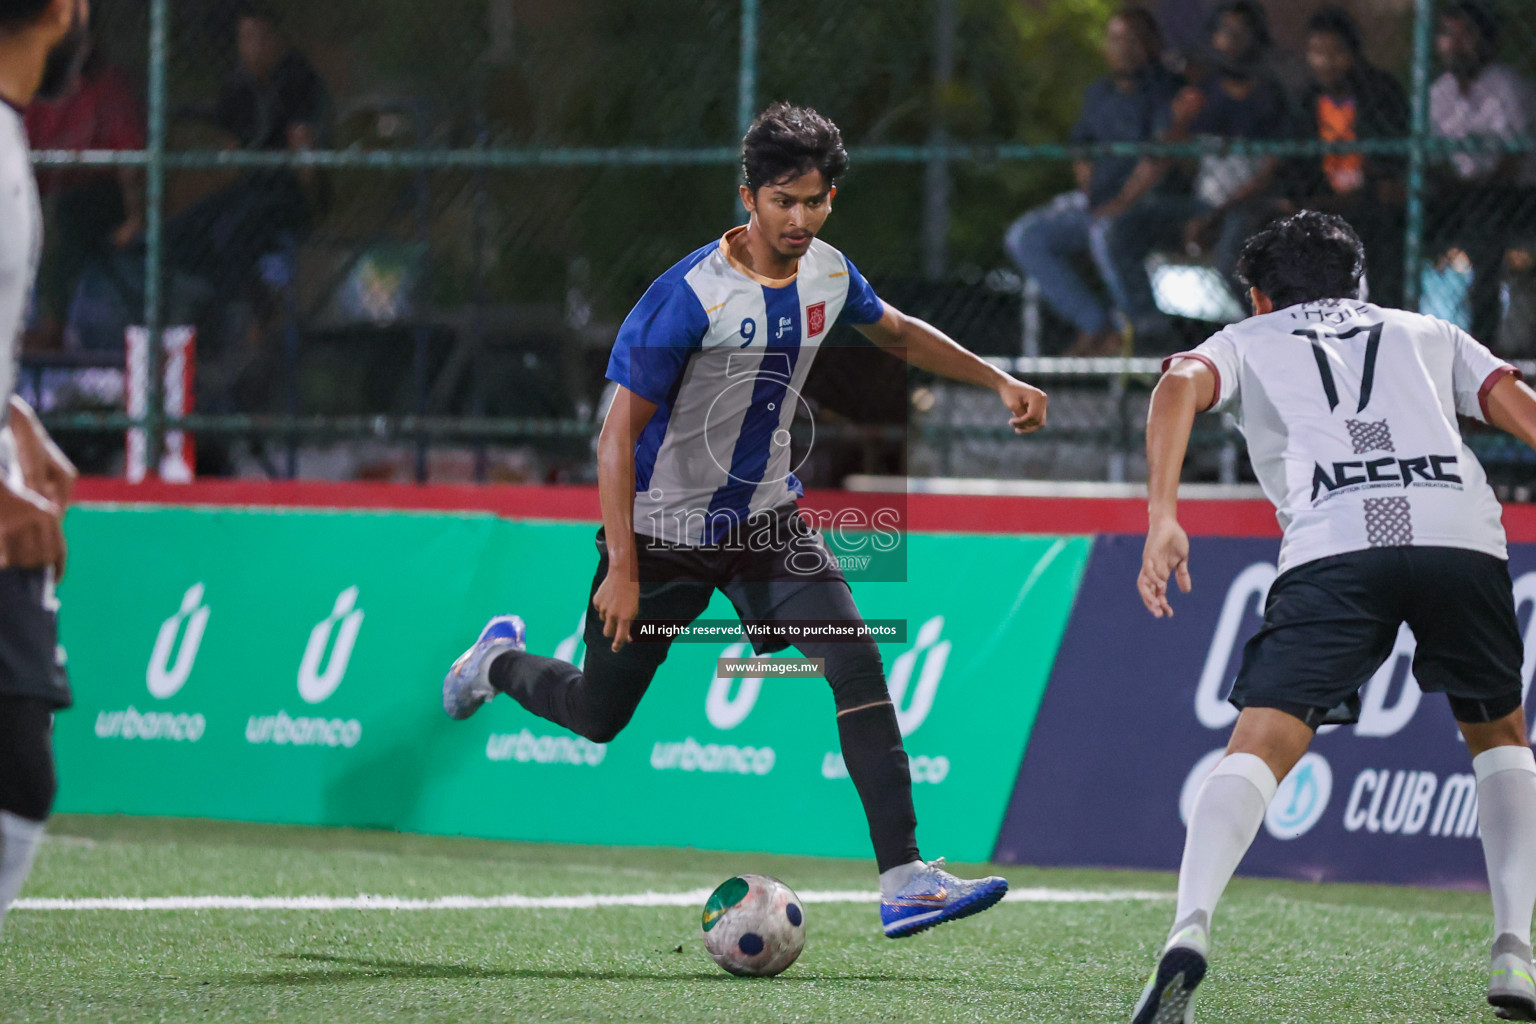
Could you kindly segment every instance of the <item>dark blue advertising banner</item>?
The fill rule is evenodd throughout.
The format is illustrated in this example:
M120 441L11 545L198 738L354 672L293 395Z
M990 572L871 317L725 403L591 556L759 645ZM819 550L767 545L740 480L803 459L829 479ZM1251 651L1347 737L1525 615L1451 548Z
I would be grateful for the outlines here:
M1144 540L1139 536L1104 536L1097 540L1034 728L998 842L995 859L1007 863L1177 869L1182 849L1185 817L1200 782L1220 758L1237 712L1225 699L1239 666L1243 645L1260 625L1264 600L1276 574L1277 540L1194 538L1190 562L1194 591L1172 594L1173 619L1152 619L1134 589ZM1362 690L1363 713L1358 725L1321 729L1310 751L1282 784L1240 874L1306 879L1480 887L1486 885L1477 821L1476 788L1467 753L1443 695L1421 693L1411 676L1414 639L1405 626L1390 658ZM1523 670L1527 690L1536 663L1536 545L1512 545L1510 566L1526 652Z

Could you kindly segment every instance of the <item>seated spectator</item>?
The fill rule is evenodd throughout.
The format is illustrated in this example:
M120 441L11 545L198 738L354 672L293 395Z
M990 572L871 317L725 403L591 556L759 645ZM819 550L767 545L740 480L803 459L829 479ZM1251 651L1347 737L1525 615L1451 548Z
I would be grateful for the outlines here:
M308 232L323 200L323 185L313 170L263 169L244 173L235 183L211 194L169 219L166 231L169 262L181 270L203 277L223 296L239 294L251 282L261 257L290 246ZM258 4L241 4L237 21L238 71L224 87L211 112L212 122L227 136L228 147L263 151L312 149L321 131L329 102L325 85L309 61L287 43L271 10Z
M1350 142L1367 139L1400 139L1408 136L1410 116L1406 91L1392 76L1370 64L1364 55L1360 28L1344 9L1330 5L1319 10L1308 22L1306 56L1312 78L1300 100L1302 124L1308 135L1323 142ZM1403 295L1403 204L1405 195L1403 158L1349 152L1295 161L1290 189L1296 206L1344 216L1364 240L1369 261L1367 279L1372 300L1387 306L1401 306Z
M1222 145L1200 158L1192 193L1156 195L1118 219L1109 229L1108 248L1116 260L1115 276L1125 285L1130 301L1128 312L1138 329L1137 347L1152 350L1167 344L1168 320L1157 312L1144 268L1147 255L1156 248L1182 248L1194 257L1208 257L1237 294L1243 294L1233 275L1243 241L1280 210L1275 157L1236 152ZM1175 99L1170 139L1247 140L1281 139L1293 135L1295 119L1283 86L1264 70L1269 64L1270 35L1265 11L1251 0L1228 0L1214 10L1209 23L1209 69L1200 83L1185 87Z
M1500 286L1505 253L1516 236L1530 234L1536 225L1536 154L1519 155L1491 152L1457 152L1439 167L1437 186L1429 208L1429 237L1439 246L1456 245L1467 253L1473 272L1470 292L1471 332L1486 344L1495 345L1502 312ZM1448 139L1505 139L1531 135L1536 121L1536 108L1530 83L1497 59L1501 25L1491 10L1474 0L1461 0L1441 12L1435 44L1443 71L1430 90L1430 119L1434 135Z
M78 168L39 169L38 185L48 223L47 244L37 283L37 326L29 340L29 347L51 349L60 345L70 305L84 269L94 260L101 260L113 249L122 249L143 230L145 213L142 171L136 168ZM26 109L25 122L32 149L136 151L145 147L145 116L129 77L91 45L77 78L66 95L53 100L36 100Z
M1004 246L1017 265L1040 284L1042 296L1058 314L1071 322L1079 333L1068 354L1079 355L1118 354L1123 346L1122 334L1109 310L1072 265L1071 258L1090 254L1116 307L1125 314L1127 301L1104 246L1104 236L1109 224L1142 201L1156 189L1162 176L1161 162L1131 157L1107 157L1073 164L1079 187L1024 215L1008 228ZM1118 141L1138 142L1156 138L1166 131L1179 81L1161 66L1162 36L1155 18L1143 8L1128 5L1107 22L1104 50L1110 73L1089 86L1070 140L1075 143Z

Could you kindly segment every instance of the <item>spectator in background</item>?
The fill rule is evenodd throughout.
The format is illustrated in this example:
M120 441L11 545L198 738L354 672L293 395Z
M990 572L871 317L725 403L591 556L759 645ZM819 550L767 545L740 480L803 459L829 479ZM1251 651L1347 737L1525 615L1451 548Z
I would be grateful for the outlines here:
M1157 312L1145 267L1146 256L1156 248L1182 248L1192 256L1209 258L1236 294L1244 294L1233 275L1241 246L1254 231L1280 211L1275 157L1232 152L1225 145L1201 157L1191 195L1158 195L1116 221L1109 232L1108 247L1116 261L1115 274L1128 290L1130 314L1138 327L1138 348L1155 349L1165 344L1169 330L1168 319ZM1227 0L1214 10L1208 23L1209 41L1208 67L1199 83L1186 86L1175 99L1168 138L1177 141L1199 138L1215 141L1280 139L1294 135L1295 117L1283 85L1269 72L1271 39L1265 11L1251 0Z
M1116 308L1127 315L1125 290L1114 276L1114 262L1104 247L1108 226L1156 190L1164 172L1160 161L1130 157L1106 157L1073 163L1078 188L1026 214L1009 227L1004 246L1016 264L1039 283L1042 295L1054 310L1077 327L1077 336L1069 355L1113 355L1123 350L1123 335L1112 314L1071 263L1085 253L1090 254ZM1103 48L1110 73L1088 87L1079 118L1070 135L1073 143L1121 141L1136 142L1154 139L1166 131L1179 81L1161 65L1162 36L1156 19L1146 9L1128 5L1108 20Z
M288 247L306 235L324 203L323 183L312 169L274 168L246 172L236 182L209 195L172 218L167 225L167 246L171 261L179 268L206 279L222 297L238 293L252 282L259 259ZM260 151L302 150L314 147L322 131L330 100L323 81L307 59L291 47L281 33L276 14L261 4L240 4L237 19L238 69L222 90L210 114L213 124L226 135L226 147Z
M1341 7L1327 6L1314 13L1307 26L1306 57L1312 78L1300 101L1302 124L1308 135L1323 142L1350 142L1367 139L1402 139L1410 130L1409 104L1405 90L1392 76L1370 64L1364 55L1360 26ZM1366 245L1370 298L1379 305L1397 307L1403 300L1402 212L1405 195L1403 158L1352 153L1295 160L1291 174L1291 190L1295 206L1340 215L1350 222Z
M1501 316L1501 279L1504 257L1514 235L1529 233L1536 224L1536 154L1519 155L1489 151L1456 153L1443 165L1430 211L1430 236L1440 245L1456 245L1466 251L1473 270L1470 289L1471 333L1486 344L1495 345ZM1531 135L1536 115L1530 83L1496 59L1500 43L1500 22L1490 9L1474 0L1462 0L1447 7L1440 15L1435 45L1443 71L1430 90L1430 118L1434 135L1448 139L1503 139Z
M38 184L48 222L48 243L37 281L37 325L29 339L32 348L59 348L71 301L85 266L116 248L125 248L144 227L143 175L139 168L77 168L39 169ZM53 100L35 100L25 112L25 123L32 149L134 151L145 147L145 117L135 89L127 74L97 51L92 42L74 84L65 95Z

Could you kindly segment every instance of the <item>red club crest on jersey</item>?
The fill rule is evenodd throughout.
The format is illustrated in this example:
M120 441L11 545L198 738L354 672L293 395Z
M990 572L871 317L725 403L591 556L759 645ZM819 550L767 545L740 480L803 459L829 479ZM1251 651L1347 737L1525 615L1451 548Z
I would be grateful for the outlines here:
M823 300L806 308L807 337L814 337L822 333L826 326L826 304Z

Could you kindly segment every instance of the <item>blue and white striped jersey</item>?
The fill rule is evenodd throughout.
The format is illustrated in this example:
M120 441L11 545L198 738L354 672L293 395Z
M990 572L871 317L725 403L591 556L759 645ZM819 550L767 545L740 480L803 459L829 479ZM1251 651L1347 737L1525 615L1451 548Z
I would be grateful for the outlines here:
M791 462L788 428L804 401L799 396L819 346L834 323L867 324L880 320L885 307L853 264L831 245L816 239L800 261L796 276L776 281L754 274L729 255L729 239L744 226L689 255L654 282L620 328L607 369L608 378L658 406L635 448L636 490L634 517L636 531L675 544L709 545L752 513L781 506L804 494Z

